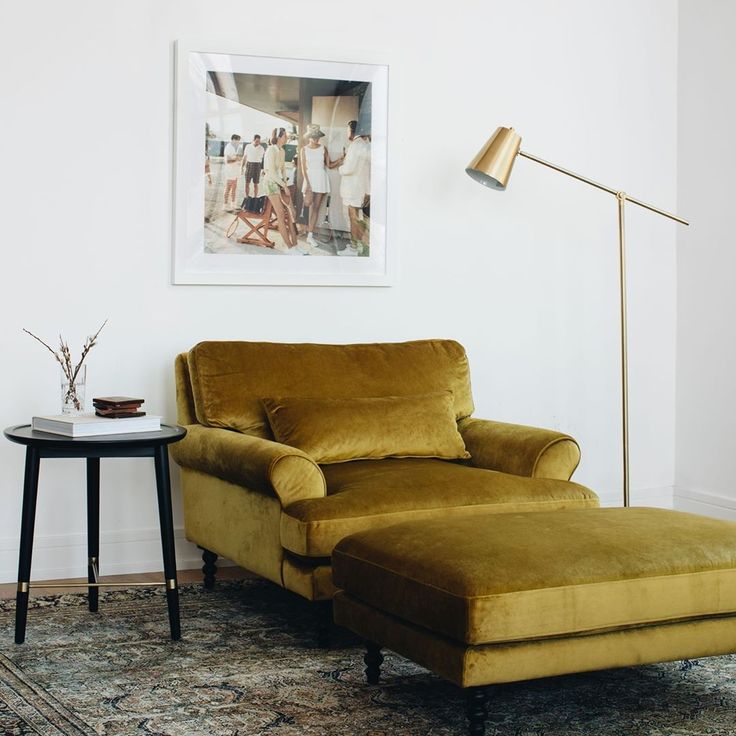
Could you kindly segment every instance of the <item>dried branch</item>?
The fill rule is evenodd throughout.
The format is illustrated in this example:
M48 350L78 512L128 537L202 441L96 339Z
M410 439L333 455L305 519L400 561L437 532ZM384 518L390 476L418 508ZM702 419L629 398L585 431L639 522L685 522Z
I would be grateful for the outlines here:
M60 365L66 377L73 386L85 359L91 348L96 345L98 336L108 321L107 318L94 335L87 337L83 346L80 359L76 366L73 368L71 352L68 345L64 340L61 334L59 336L59 350L55 351L45 342L25 328L22 330L42 344L45 348L51 352L55 359Z
M74 382L85 359L91 348L95 346L97 338L108 321L107 318L102 324L96 333L92 337L88 336L83 347L80 359L72 375L72 382Z
M63 366L62 361L57 352L52 349L49 345L34 334L24 328L21 329L39 342L51 352L54 356L57 361Z

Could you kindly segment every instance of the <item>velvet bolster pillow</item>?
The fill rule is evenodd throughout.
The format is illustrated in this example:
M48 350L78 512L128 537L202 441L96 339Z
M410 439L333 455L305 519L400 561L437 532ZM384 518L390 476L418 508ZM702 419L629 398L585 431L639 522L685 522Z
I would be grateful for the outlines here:
M380 459L390 457L429 457L451 460L469 458L455 418L453 392L449 390L413 396L338 399L314 398L264 398L262 401L275 438L278 442L298 448L309 455L318 463L327 464L362 459Z

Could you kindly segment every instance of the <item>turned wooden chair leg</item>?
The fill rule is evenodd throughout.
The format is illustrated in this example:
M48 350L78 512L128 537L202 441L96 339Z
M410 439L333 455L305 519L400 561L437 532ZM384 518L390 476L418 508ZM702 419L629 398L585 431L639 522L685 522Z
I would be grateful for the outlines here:
M365 671L367 682L372 685L378 685L380 678L380 667L384 660L380 646L370 641L366 643L366 653L364 657L364 662L366 666Z
M486 730L485 726L487 715L487 700L486 689L483 687L470 687L465 691L466 703L466 713L468 721L468 734L471 736L485 736Z
M332 641L333 624L333 612L331 599L324 601L317 601L313 603L317 612L316 637L317 647L321 649L329 649Z
M201 547L202 551L202 558L204 562L202 569L204 577L204 588L211 591L214 587L217 570L216 562L218 558L217 554Z

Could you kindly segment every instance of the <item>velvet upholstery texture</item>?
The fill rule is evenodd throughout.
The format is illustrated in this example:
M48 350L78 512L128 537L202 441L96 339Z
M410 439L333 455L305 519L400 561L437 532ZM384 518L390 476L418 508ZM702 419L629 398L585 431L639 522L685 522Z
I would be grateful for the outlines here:
M483 513L598 507L597 495L582 486L567 482L579 459L578 446L566 434L469 418L473 411L468 362L463 346L451 340L423 340L414 342L355 345L282 344L247 342L204 342L177 356L174 362L178 421L189 433L170 450L181 469L186 539L311 600L329 600L336 589L332 582L330 556L336 543L347 534L414 519L441 519ZM456 428L476 458L449 461L429 458L358 460L320 465L299 448L275 441L262 401L263 397L330 400L416 396L451 391Z
M247 560L247 570L283 586L283 563L284 553L278 535L282 504L271 494L252 490L193 469L181 468L181 479L186 538L191 542L209 550L216 550L219 555L242 564Z
M337 399L281 398L264 398L263 402L274 437L280 443L298 448L321 464L341 463L346 461L369 459L427 457L451 460L469 458L455 418L453 393L448 390L415 396Z
M597 496L584 486L564 481L524 478L435 459L387 459L361 461L321 466L327 482L327 498L299 500L285 507L281 522L281 544L295 554L311 557L329 556L338 540L355 532L382 527L413 519L449 519L454 517L492 513L551 510L570 508L596 508L599 504Z
M576 441L570 436L552 430L467 417L458 423L458 428L471 455L473 466L522 476L552 478L568 481L580 462L580 449Z
M473 406L467 357L462 346L452 340L425 340L404 343L333 345L211 341L199 343L187 355L197 422L207 426L227 428L265 438L273 438L261 400L265 397L346 398L397 396L411 396L446 390L453 391L456 420L473 414Z
M461 687L482 686L621 667L726 654L736 651L736 617L732 616L699 619L622 629L592 634L482 645L467 645L385 613L339 591L333 599L334 616L336 623L354 632L364 639L375 642L412 660Z
M598 631L736 612L736 523L667 510L640 508L614 508L494 515L409 522L350 536L337 544L332 559L335 586L368 605L465 644L481 644L583 634Z
M178 354L175 359L175 378L177 409L177 421L179 425L186 426L197 423L188 363L186 354Z
M188 425L186 438L171 447L172 456L180 465L206 473L215 477L275 495L284 506L301 499L325 497L326 492L325 479L318 465L307 455L300 450L261 438L223 429L207 428L200 425Z
M286 554L283 559L282 570L283 585L287 589L300 595L310 601L330 600L336 591L332 580L331 567L328 560L305 560Z

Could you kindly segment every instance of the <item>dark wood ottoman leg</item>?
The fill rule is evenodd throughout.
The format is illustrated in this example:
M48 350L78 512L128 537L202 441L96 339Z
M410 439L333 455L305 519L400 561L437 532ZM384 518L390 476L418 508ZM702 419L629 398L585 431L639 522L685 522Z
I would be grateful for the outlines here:
M331 600L323 600L312 603L316 611L316 644L319 649L327 649L331 648L333 628L333 609Z
M465 691L466 701L466 713L468 720L468 733L472 736L485 736L486 730L485 725L487 714L486 689L482 687L470 687Z
M384 660L380 646L372 642L368 641L366 644L366 653L364 657L364 662L366 666L365 671L367 682L372 685L378 685L380 678L380 667Z
M217 554L201 547L202 551L202 557L204 564L202 568L204 579L204 588L208 590L213 590L214 588L216 575L218 569L216 563L218 556Z

